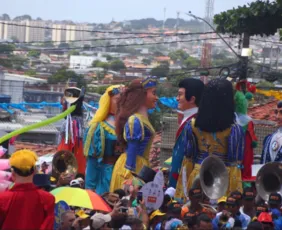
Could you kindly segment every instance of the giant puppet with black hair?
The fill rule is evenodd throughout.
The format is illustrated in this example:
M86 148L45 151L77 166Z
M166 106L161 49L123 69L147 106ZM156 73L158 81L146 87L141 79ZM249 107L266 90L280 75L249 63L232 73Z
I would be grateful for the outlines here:
M176 134L176 142L173 149L172 158L171 168L169 178L169 187L173 187L176 188L176 192L175 197L178 199L184 199L182 176L182 172L181 168L186 167L186 174L188 175L191 173L193 166L192 162L184 157L186 153L187 149L186 147L188 143L187 129L190 127L190 121L195 118L198 111L198 106L199 106L204 88L204 84L201 80L189 78L182 80L179 84L179 88L177 97L178 105L178 109L184 114Z
M247 114L249 101L253 99L253 95L256 91L256 86L251 84L246 80L240 80L236 85L236 92L234 98L235 103L236 121L243 129L245 133L244 155L242 163L242 181L252 181L252 167L254 156L254 149L257 145L257 138L255 134L254 128L254 124L251 117L250 118Z
M83 108L84 92L84 88L80 89L75 87L66 87L62 101L63 109L64 111L73 105L77 105L75 109L72 113L67 116L62 126L60 134L60 142L58 146L58 151L66 150L74 153L77 161L78 167L78 173L85 174L86 162L83 152Z
M190 159L195 164L192 172L189 176L187 185L188 189L192 188L195 181L199 174L203 160L210 156L214 156L220 158L224 163L227 169L229 176L229 184L226 194L236 190L242 191L241 172L241 166L243 158L244 148L244 133L243 129L240 125L236 124L234 98L232 83L226 80L220 79L216 79L210 81L206 86L204 90L197 117L192 119L190 127L187 130L188 142L186 158Z

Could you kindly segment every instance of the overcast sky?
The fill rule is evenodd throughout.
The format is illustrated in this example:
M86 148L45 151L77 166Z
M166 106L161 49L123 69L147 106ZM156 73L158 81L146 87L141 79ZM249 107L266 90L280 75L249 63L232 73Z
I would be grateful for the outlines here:
M33 18L40 17L45 20L49 19L54 20L71 20L75 22L89 22L104 23L109 22L113 19L117 21L146 18L154 18L162 20L164 16L164 8L166 8L166 12L167 18L176 18L176 12L179 11L186 12L190 11L198 16L204 16L205 12L205 4L206 0L0 0L0 14L6 13L13 17L25 14L30 14ZM214 12L217 13L251 2L253 0L215 0ZM179 16L185 19L189 19L188 16L181 15Z

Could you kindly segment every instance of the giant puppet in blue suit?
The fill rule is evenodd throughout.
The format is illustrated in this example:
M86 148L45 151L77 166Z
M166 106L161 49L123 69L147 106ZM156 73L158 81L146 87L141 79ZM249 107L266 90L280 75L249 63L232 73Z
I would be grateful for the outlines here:
M184 196L183 192L181 167L183 162L185 164L188 176L192 170L192 161L188 161L182 162L186 151L187 153L188 139L187 134L190 133L188 129L191 128L190 123L191 119L195 117L198 111L198 107L201 99L204 88L203 82L197 79L188 78L183 80L179 84L179 89L177 98L178 104L178 109L183 112L183 118L179 128L176 134L176 142L173 149L172 158L171 169L169 177L169 186L176 188L175 197L180 199Z

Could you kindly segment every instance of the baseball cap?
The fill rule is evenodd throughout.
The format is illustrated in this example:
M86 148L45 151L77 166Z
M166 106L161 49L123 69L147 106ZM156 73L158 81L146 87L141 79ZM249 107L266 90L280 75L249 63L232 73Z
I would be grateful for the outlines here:
M193 197L198 198L202 196L202 189L200 188L193 188L189 190L189 197Z
M70 186L73 187L80 187L80 183L79 180L75 179L76 180L72 180L70 183Z
M253 201L255 199L255 195L252 189L253 188L245 188L243 192L243 199L247 201Z
M153 211L150 216L149 219L151 220L157 216L162 216L166 215L166 213L162 213L158 208L157 210Z
M263 212L259 215L258 220L259 222L268 223L273 223L273 222L272 218L270 214L266 212Z
M237 206L239 205L237 199L231 196L229 196L226 201L227 206L228 205Z
M98 229L102 227L105 223L107 223L111 222L111 215L107 214L106 215L99 213L94 214L91 218L92 222L92 226L94 229Z
M227 199L227 198L228 197L224 196L222 197L217 200L217 204L222 203L222 202L226 203Z
M83 210L80 210L75 213L78 217L79 217L83 219L85 219L89 217L90 216L86 214Z
M168 211L169 213L180 214L182 209L182 207L180 203L176 201L171 202L168 206Z
M27 176L31 175L34 171L35 166L38 159L38 158L35 152L29 150L23 149L24 150L15 151L17 152L13 153L9 160L10 165L16 173L20 175L21 176Z
M278 193L271 193L269 196L268 204L281 205L281 195Z
M238 191L233 191L232 193L231 191L230 197L232 197L236 199L237 200L241 200L242 198L242 193Z
M169 195L172 199L174 197L176 190L175 188L171 187L170 187L165 191L165 195Z

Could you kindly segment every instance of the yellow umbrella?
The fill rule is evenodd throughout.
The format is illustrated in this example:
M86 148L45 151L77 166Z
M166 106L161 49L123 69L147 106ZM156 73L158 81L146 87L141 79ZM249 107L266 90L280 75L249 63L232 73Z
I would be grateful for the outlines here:
M164 163L169 166L171 165L172 161L172 157L171 157L167 159Z

